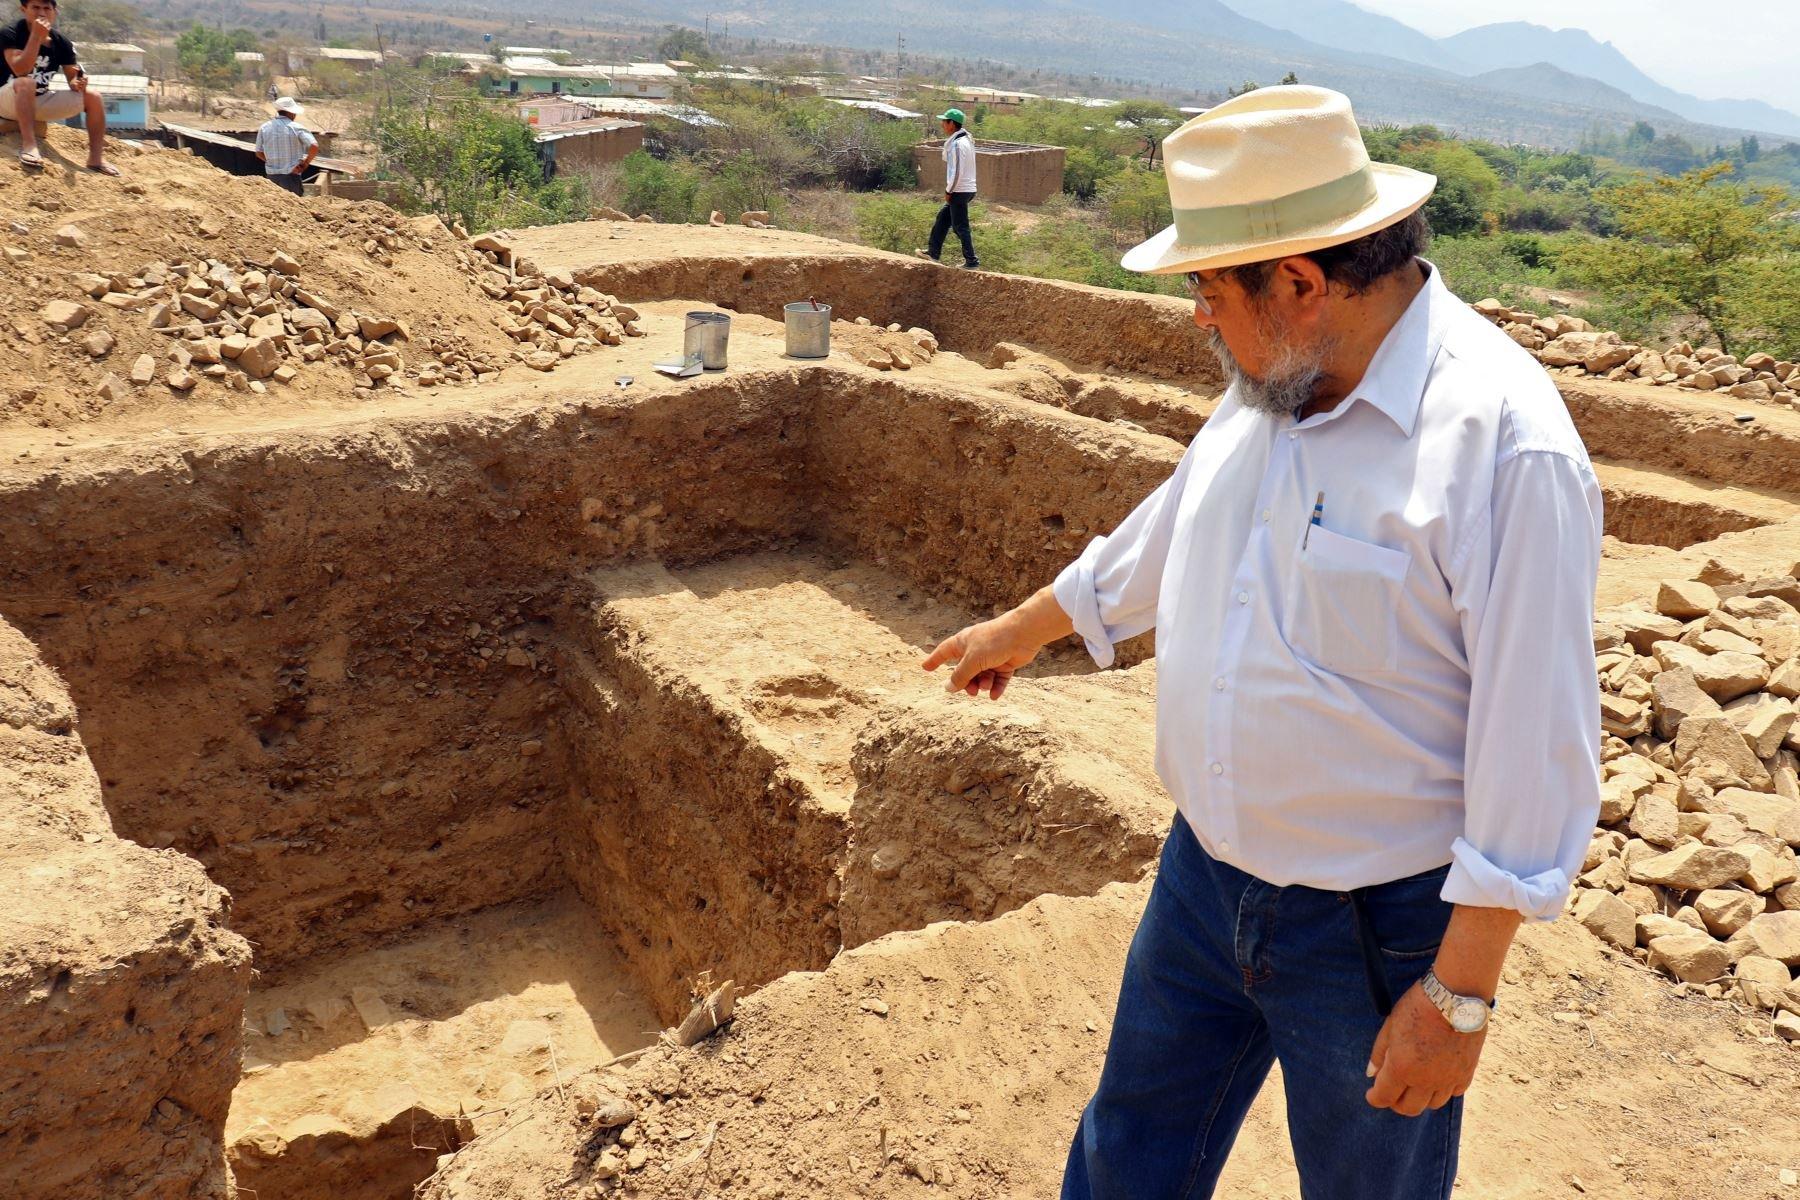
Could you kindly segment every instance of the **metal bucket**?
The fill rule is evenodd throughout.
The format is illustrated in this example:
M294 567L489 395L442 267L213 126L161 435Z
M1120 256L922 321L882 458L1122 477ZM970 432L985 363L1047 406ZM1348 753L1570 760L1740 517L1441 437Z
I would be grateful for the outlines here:
M728 314L702 311L687 312L684 330L684 357L699 353L705 369L710 371L723 370L727 364L727 346L730 329L730 318Z
M785 305L784 310L787 357L809 359L825 358L829 355L831 307L827 305L815 305L811 302L798 302Z

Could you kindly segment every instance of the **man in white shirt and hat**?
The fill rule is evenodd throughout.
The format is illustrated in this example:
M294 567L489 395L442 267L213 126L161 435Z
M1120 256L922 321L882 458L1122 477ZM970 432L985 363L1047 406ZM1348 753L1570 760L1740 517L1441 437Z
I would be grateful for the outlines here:
M260 127L255 141L257 156L263 161L268 179L297 196L303 194L303 172L318 154L317 137L296 122L303 112L302 106L291 96L283 96L274 101L275 116Z
M1119 641L1154 629L1158 678L1156 766L1179 809L1127 961L1105 1066L1069 1149L1064 1200L1208 1197L1247 1110L1274 1062L1281 1063L1291 1141L1307 1200L1445 1200L1454 1184L1463 1094L1473 1081L1506 952L1520 922L1558 916L1598 814L1599 711L1590 628L1603 519L1597 480L1559 394L1531 357L1455 297L1423 257L1431 176L1368 159L1346 97L1321 88L1290 86L1254 90L1187 122L1163 143L1175 224L1124 256L1130 270L1187 275L1199 327L1230 375L1229 389L1171 477L1024 605L947 638L923 665L955 664L950 689L996 698L1045 643L1077 633L1102 667Z

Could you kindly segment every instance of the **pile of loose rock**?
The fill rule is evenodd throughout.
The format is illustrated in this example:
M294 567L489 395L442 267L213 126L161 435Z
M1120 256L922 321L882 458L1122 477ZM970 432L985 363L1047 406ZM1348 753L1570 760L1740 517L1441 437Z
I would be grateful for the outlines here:
M1553 372L1570 375L1586 375L1701 391L1716 391L1753 403L1778 405L1800 409L1800 365L1761 352L1748 355L1741 360L1715 347L1696 348L1684 341L1664 351L1627 343L1616 332L1595 330L1586 320L1564 314L1545 316L1510 309L1491 297L1471 306L1494 323Z
M1792 977L1800 959L1800 723L1800 562L1789 575L1750 580L1714 561L1696 579L1663 582L1653 611L1631 608L1602 614L1594 627L1605 736L1600 826L1590 844L1573 900L1575 917L1597 936L1708 996L1732 998L1774 1014L1774 1031L1800 1044L1800 985Z
M393 342L408 338L405 326L393 319L344 310L300 283L300 263L279 249L265 262L238 261L235 265L218 259L149 263L128 274L74 273L72 279L87 301L50 300L38 314L54 334L73 334L99 312L142 313L148 328L170 339L161 363L149 352L139 355L129 369L129 386L114 373L104 377L99 390L109 401L160 378L172 392L189 392L208 378L234 390L266 392L265 380L290 384L308 364L333 360L353 369L358 387L370 388L401 373L405 364ZM81 341L94 359L106 358L118 341L110 332L98 328Z
M856 362L878 370L905 370L931 361L939 347L934 334L920 326L904 329L898 322L879 327L866 317L859 317L851 322L834 321L832 335L839 348Z
M507 308L499 322L501 330L521 345L514 355L533 369L549 372L562 360L604 346L618 346L624 337L643 336L637 311L614 297L576 282L568 271L541 272L531 261L516 259L510 247L498 237L487 235L475 239L461 257L466 268L484 293Z

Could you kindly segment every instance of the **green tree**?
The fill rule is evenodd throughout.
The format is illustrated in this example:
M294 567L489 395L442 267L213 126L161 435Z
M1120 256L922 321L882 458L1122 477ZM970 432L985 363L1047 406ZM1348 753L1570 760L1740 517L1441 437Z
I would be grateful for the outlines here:
M702 32L683 27L671 25L657 46L656 57L663 60L689 61L701 66L712 66L716 64L716 59Z
M235 57L236 47L230 35L197 23L176 39L177 60L182 70L199 94L200 111L205 112L209 95L227 89L242 79L242 65Z
M1720 163L1672 177L1634 179L1605 190L1602 197L1623 236L1573 246L1563 255L1562 264L1584 280L1647 309L1663 305L1698 319L1726 351L1772 326L1788 327L1800 314L1790 314L1786 298L1762 294L1771 290L1792 294L1800 284L1795 269L1795 234L1781 216L1793 203L1785 189L1747 185L1729 180L1730 164Z
M1166 180L1162 171L1132 165L1116 175L1103 188L1101 194L1109 223L1114 229L1138 238L1148 238L1170 224L1173 219Z
M471 232L494 227L562 222L587 215L586 190L578 179L544 180L532 128L507 106L481 98L464 84L429 75L403 85L410 96L376 112L371 131L378 150L383 176L401 183L409 207L460 220Z
M68 0L59 6L58 29L78 43L97 41L122 42L130 40L144 19L135 7L120 0Z

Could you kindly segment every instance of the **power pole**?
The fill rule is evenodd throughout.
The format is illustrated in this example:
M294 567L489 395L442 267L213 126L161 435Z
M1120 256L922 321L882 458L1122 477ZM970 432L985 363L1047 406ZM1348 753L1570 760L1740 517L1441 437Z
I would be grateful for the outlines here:
M899 99L901 85L901 79L903 72L904 50L904 33L896 33L896 54L894 68L894 98Z

